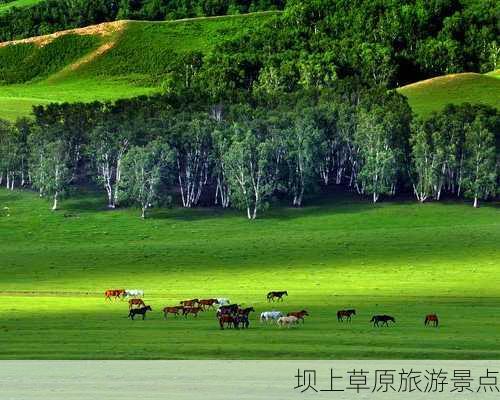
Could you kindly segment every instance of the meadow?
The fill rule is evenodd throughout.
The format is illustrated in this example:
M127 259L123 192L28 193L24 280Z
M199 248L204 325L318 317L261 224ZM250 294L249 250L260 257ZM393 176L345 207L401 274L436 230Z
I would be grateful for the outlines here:
M12 0L2 3L0 3L0 14L6 12L12 8L15 7L20 8L32 6L37 4L41 2L43 0Z
M408 98L409 103L413 111L421 117L427 117L433 112L442 110L446 104L452 104L458 105L463 103L484 104L495 108L500 109L500 82L498 70L487 74L467 73L447 75L422 81L399 88L398 91Z
M491 203L474 210L470 204L455 201L421 204L408 200L371 204L356 197L333 193L308 201L304 209L273 207L258 220L250 222L239 211L212 209L156 209L147 220L141 220L137 209L106 210L102 194L85 192L62 202L60 212L50 212L50 203L31 192L10 192L0 188L0 324L0 359L357 359L361 358L444 359L500 359L500 247L500 223L498 204ZM170 318L165 322L160 308L193 297L229 297L232 301L256 308L249 330L220 330L212 310L195 319ZM103 291L120 287L145 289L145 302L154 308L145 321L127 319L128 307L124 301L105 302ZM291 311L306 308L311 314L301 326L289 330L258 323L258 313L272 309ZM368 321L376 313L394 315L397 324L388 328L373 328ZM341 308L357 308L351 325L337 323L335 313ZM265 297L269 290L289 290L283 303L268 304ZM423 327L424 316L432 312L439 314L441 324L438 329Z

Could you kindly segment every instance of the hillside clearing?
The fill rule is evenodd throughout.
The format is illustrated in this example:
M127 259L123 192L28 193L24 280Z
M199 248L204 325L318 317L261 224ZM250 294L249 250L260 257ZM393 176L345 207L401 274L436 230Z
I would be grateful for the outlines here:
M488 105L500 109L500 81L498 78L498 70L484 75L473 73L453 74L417 82L398 89L399 92L407 97L410 104L415 113L423 117L428 116L431 112L443 109L446 104L478 103Z

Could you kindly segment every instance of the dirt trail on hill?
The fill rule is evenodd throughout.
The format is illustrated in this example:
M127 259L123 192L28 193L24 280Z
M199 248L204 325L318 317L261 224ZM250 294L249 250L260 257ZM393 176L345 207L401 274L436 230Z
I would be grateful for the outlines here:
M108 36L119 31L122 31L129 21L121 20L120 21L108 22L82 28L78 28L61 31L46 35L4 42L0 42L0 47L3 47L15 44L28 43L33 43L41 47L46 45L58 38L69 34L86 35L93 35Z

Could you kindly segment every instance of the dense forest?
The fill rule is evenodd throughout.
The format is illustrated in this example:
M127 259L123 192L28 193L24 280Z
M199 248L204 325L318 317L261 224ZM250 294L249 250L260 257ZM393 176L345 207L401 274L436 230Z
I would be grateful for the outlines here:
M106 193L109 208L136 203L141 208L143 218L148 209L156 205L179 204L188 208L200 205L241 208L251 220L271 204L285 201L292 206L301 206L313 195L334 186L360 194L376 202L382 197L413 193L418 201L439 200L444 196L472 198L476 207L480 200L496 197L500 116L497 110L483 106L452 106L424 120L414 120L406 99L396 93L378 89L367 89L344 81L333 89L292 94L271 102L266 98L253 98L249 101L230 104L211 104L197 93L139 98L110 104L57 104L34 108L35 120L20 119L14 124L0 122L0 183L11 190L20 187L30 187L53 199L53 209L57 209L58 199L80 185L96 184Z

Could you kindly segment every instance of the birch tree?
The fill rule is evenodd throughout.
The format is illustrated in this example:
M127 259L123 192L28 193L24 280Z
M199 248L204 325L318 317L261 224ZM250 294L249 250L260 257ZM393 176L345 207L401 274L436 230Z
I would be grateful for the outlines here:
M285 144L285 159L288 171L288 191L292 198L292 202L293 206L298 207L302 206L304 194L306 187L310 185L314 174L314 158L316 146L320 141L320 132L311 121L303 118L297 118L289 129L283 131L284 135L283 139Z
M465 153L466 153L464 186L465 190L465 195L473 199L473 205L476 209L479 205L479 199L486 199L491 196L496 194L496 159L495 138L492 132L486 129L480 118L477 117L474 122L466 126L465 135Z
M215 204L220 205L224 208L229 207L230 201L230 187L227 174L227 170L225 154L227 154L231 145L231 139L230 130L225 126L221 125L212 132L212 146L213 150L212 159L214 177L216 181Z
M362 110L359 115L358 124L355 139L359 148L362 164L359 174L359 180L362 186L362 193L371 193L374 204L377 202L381 194L392 194L393 192L397 170L397 156L396 151L392 146L390 126L384 123L381 111L369 111Z
M53 198L52 212L58 209L58 199L67 191L71 178L71 172L68 166L68 155L65 144L61 139L56 141L39 143L34 149L33 160L31 164L32 168L32 172L33 186L38 189L41 196L47 196Z
M236 124L232 126L233 136L233 140L228 150L223 156L226 173L231 191L233 202L236 206L245 209L249 220L253 220L257 218L258 211L262 209L266 198L273 192L275 182L273 179L275 175L272 163L273 150L271 145L272 141L267 137L266 132L260 132L250 123L245 125Z
M89 154L97 173L96 179L104 188L107 194L108 208L113 209L117 207L119 198L119 187L122 175L123 159L131 144L131 133L125 126L116 124L112 119L111 122L104 122L97 126L91 133L89 149Z
M423 203L431 196L435 189L440 176L435 172L439 172L439 163L437 154L435 152L432 133L427 132L425 125L421 123L414 126L413 130L413 134L410 139L412 160L412 170L410 174L413 177L412 182L413 189L417 200Z
M178 182L181 194L183 207L190 208L196 206L198 203L204 188L208 181L211 130L213 129L211 122L207 119L202 117L196 117L189 121L181 121L175 128L173 144L178 177Z
M147 210L152 207L154 202L158 199L158 193L162 177L162 171L167 165L172 156L171 152L166 145L158 141L153 141L143 147L137 146L131 147L123 160L123 178L121 179L119 188L121 197L139 205L141 209L141 217L145 219Z

